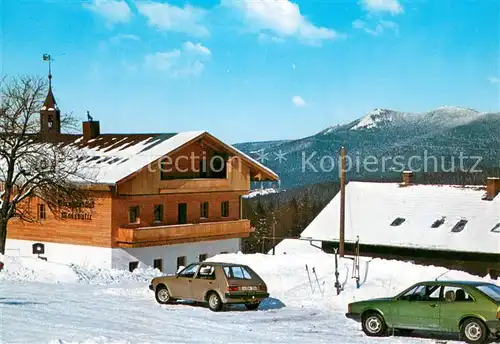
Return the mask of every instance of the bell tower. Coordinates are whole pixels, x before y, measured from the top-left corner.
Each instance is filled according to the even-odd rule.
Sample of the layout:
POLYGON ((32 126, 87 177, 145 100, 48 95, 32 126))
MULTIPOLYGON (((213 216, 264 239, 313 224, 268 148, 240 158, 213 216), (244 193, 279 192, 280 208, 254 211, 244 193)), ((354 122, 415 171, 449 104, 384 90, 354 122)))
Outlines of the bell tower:
POLYGON ((48 93, 41 109, 40 110, 40 132, 43 133, 60 134, 61 130, 61 126, 60 111, 57 105, 52 89, 52 85, 51 62, 52 60, 50 55, 44 53, 43 58, 44 61, 48 61, 49 65, 49 72, 48 76, 49 82, 49 86, 48 93))

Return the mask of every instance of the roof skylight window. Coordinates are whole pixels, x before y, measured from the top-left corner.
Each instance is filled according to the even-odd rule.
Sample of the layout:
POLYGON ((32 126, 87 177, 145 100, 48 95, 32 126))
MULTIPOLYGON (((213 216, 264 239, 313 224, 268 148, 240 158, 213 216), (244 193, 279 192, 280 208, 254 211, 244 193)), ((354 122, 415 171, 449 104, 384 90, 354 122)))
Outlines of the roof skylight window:
POLYGON ((445 221, 445 217, 442 217, 442 218, 435 221, 431 226, 431 228, 437 228, 441 226, 445 221))
POLYGON ((405 223, 405 219, 400 217, 396 218, 391 224, 391 226, 400 226, 404 221, 405 223))
POLYGON ((490 231, 496 233, 500 233, 500 223, 498 223, 493 227, 494 228, 490 231))
POLYGON ((451 231, 454 233, 457 233, 463 231, 468 221, 466 219, 462 219, 453 227, 451 231))

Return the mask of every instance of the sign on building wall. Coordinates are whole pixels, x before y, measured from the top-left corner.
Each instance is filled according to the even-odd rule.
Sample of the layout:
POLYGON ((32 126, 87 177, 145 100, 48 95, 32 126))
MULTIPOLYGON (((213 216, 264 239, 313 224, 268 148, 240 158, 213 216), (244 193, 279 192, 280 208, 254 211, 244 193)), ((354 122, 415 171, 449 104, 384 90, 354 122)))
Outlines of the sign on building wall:
POLYGON ((92 201, 79 202, 71 201, 59 201, 60 206, 66 207, 72 209, 71 211, 61 211, 61 218, 64 219, 88 220, 91 221, 92 219, 92 215, 91 210, 87 211, 83 211, 80 209, 91 209, 95 207, 95 203, 92 201))
POLYGON ((91 213, 79 212, 64 212, 64 210, 61 214, 61 218, 64 219, 69 219, 88 220, 92 220, 92 215, 91 213))

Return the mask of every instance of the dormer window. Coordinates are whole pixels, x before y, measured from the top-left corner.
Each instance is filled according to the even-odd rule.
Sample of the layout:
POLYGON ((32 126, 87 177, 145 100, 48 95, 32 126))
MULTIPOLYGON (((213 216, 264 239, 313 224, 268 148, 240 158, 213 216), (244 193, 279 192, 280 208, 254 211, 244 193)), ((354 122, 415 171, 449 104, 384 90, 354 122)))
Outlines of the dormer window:
POLYGON ((500 233, 500 223, 498 223, 493 227, 494 228, 490 231, 496 233, 500 233))
POLYGON ((457 233, 463 231, 468 221, 466 219, 462 219, 453 227, 451 231, 454 233, 457 233))
POLYGON ((406 221, 404 220, 406 219, 399 217, 395 219, 391 224, 391 226, 399 226, 406 221))

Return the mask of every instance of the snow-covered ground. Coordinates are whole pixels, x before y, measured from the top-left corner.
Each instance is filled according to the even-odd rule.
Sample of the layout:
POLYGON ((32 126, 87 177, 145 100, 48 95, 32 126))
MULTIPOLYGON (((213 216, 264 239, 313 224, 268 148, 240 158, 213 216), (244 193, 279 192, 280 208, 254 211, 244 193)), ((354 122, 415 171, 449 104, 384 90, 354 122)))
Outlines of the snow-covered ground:
MULTIPOLYGON (((405 262, 361 259, 361 286, 358 290, 352 275, 352 260, 340 260, 340 279, 346 288, 338 297, 334 289, 334 258, 311 247, 305 242, 293 242, 288 245, 287 254, 280 253, 275 256, 233 254, 216 256, 210 259, 214 261, 237 262, 247 264, 263 277, 268 285, 271 297, 262 303, 258 312, 245 311, 239 306, 220 313, 213 313, 205 307, 187 304, 171 305, 158 305, 148 287, 151 278, 159 274, 158 270, 142 270, 132 273, 121 271, 99 270, 51 263, 31 258, 6 258, 4 271, 0 273, 0 339, 2 343, 285 343, 373 343, 373 339, 365 336, 358 324, 345 318, 347 302, 364 298, 394 295, 414 282, 436 278, 448 270, 442 268, 418 266, 405 262), (311 284, 306 269, 306 264, 310 273, 311 284)), ((434 339, 425 334, 417 337, 391 337, 376 339, 381 343, 400 344, 435 343, 434 339)), ((479 279, 464 273, 453 271, 444 274, 441 279, 479 279)), ((447 337, 448 343, 457 343, 453 337, 447 337)))

